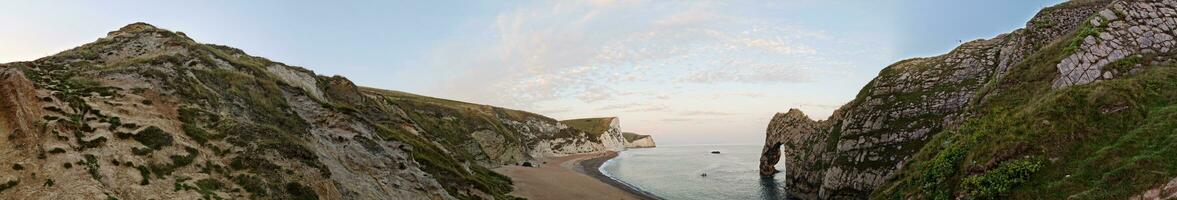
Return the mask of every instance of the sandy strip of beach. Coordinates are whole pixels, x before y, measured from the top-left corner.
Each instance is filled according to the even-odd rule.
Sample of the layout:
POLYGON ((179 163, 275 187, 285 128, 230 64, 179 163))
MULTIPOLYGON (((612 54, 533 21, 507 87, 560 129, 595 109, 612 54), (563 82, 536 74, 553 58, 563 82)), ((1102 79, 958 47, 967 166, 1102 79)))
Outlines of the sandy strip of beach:
POLYGON ((629 188, 625 185, 602 174, 598 169, 607 160, 617 156, 617 152, 608 152, 579 154, 547 159, 545 164, 539 167, 505 166, 493 170, 512 178, 515 190, 509 194, 535 200, 595 199, 608 200, 645 200, 656 199, 649 194, 629 188))

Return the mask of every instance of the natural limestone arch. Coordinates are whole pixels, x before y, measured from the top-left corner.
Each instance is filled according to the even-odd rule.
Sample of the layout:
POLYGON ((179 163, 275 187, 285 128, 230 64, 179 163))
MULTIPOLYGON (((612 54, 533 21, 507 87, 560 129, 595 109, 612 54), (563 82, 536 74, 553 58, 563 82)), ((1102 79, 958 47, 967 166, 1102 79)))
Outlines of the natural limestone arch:
POLYGON ((775 165, 779 163, 781 156, 781 149, 782 143, 778 141, 773 143, 766 143, 763 148, 762 152, 762 156, 760 160, 760 174, 763 176, 771 176, 779 172, 775 165))

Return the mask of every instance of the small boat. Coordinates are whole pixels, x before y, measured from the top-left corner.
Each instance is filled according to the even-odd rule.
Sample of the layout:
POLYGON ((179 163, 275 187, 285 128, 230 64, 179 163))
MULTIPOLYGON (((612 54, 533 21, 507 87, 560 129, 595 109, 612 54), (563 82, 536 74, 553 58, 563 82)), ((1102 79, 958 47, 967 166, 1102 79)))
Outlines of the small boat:
POLYGON ((714 154, 719 154, 722 153, 718 150, 713 150, 709 153, 714 154))
POLYGON ((702 177, 706 177, 708 175, 706 173, 702 173, 700 176, 702 177))

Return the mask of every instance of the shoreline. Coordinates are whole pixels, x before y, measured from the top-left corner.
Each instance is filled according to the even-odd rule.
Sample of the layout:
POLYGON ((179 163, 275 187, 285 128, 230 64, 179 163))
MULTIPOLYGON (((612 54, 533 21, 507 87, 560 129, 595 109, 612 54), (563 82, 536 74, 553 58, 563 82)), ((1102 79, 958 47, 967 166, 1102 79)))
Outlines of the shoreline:
POLYGON ((607 151, 605 155, 581 161, 578 164, 580 168, 579 172, 592 177, 600 181, 627 192, 636 196, 643 200, 660 200, 662 199, 653 194, 622 182, 606 175, 601 171, 601 167, 610 160, 618 156, 621 153, 614 151, 607 151))
POLYGON ((492 169, 494 171, 512 178, 514 188, 509 194, 520 197, 539 200, 556 199, 590 199, 613 200, 624 199, 647 200, 659 200, 659 198, 643 191, 638 190, 603 174, 599 169, 607 160, 617 157, 618 152, 601 152, 577 154, 543 159, 543 164, 536 167, 527 167, 510 165, 492 169))

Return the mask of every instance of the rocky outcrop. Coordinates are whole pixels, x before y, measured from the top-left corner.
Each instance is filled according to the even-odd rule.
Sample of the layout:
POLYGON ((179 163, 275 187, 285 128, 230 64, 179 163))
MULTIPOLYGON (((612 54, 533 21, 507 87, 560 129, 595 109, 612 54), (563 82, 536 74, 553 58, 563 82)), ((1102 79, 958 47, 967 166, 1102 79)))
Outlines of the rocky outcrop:
POLYGON ((643 135, 630 132, 623 132, 622 134, 626 141, 625 148, 652 148, 657 147, 653 139, 650 135, 643 135))
POLYGON ((607 147, 600 136, 573 129, 553 119, 521 111, 358 87, 343 77, 325 77, 308 70, 250 55, 231 47, 198 43, 184 35, 137 22, 112 32, 97 41, 37 61, 0 64, 0 122, 0 195, 0 199, 425 199, 510 199, 511 181, 487 168, 561 154, 602 151, 607 147))
POLYGON ((1040 49, 1077 29, 1088 17, 1107 7, 1110 1, 1074 1, 1043 10, 1021 29, 989 39, 966 42, 947 54, 926 58, 915 58, 898 62, 884 69, 850 102, 838 109, 826 120, 814 121, 795 109, 785 113, 778 113, 769 124, 760 168, 763 175, 772 175, 778 170, 773 167, 782 157, 786 161, 789 190, 795 196, 807 199, 865 199, 879 186, 892 177, 894 172, 903 168, 906 162, 934 136, 946 130, 950 130, 975 114, 968 111, 970 107, 983 103, 987 96, 1002 92, 1002 88, 987 88, 986 84, 1001 81, 1011 67, 1019 64, 1040 49))
POLYGON ((1070 55, 1056 65, 1059 73, 1052 87, 1058 88, 1084 84, 1099 80, 1107 80, 1138 71, 1143 64, 1140 60, 1158 60, 1163 62, 1172 58, 1150 58, 1171 53, 1177 44, 1174 40, 1174 31, 1177 27, 1177 3, 1170 1, 1119 1, 1099 11, 1077 30, 1079 35, 1071 40, 1068 47, 1070 55))

